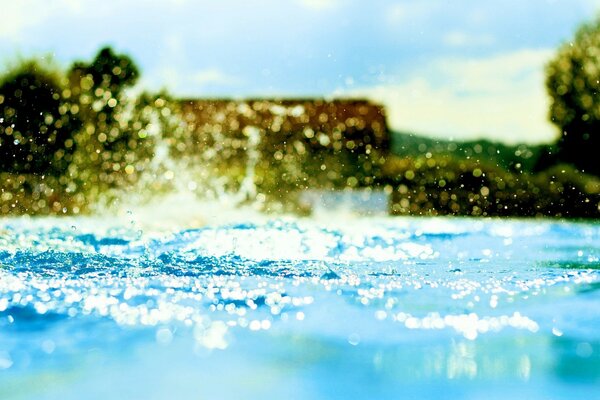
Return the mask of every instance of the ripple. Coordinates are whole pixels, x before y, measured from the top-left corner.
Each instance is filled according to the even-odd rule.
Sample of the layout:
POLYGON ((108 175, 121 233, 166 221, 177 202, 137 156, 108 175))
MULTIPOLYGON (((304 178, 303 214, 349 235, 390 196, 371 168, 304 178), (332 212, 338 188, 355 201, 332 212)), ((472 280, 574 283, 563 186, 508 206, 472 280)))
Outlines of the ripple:
POLYGON ((169 232, 145 232, 140 237, 135 227, 95 226, 96 221, 80 219, 76 233, 71 227, 72 221, 56 226, 41 220, 20 225, 9 221, 0 228, 6 232, 0 239, 0 370, 24 368, 26 357, 65 357, 66 348, 72 355, 90 348, 104 348, 109 337, 113 341, 171 347, 186 339, 195 355, 207 351, 224 351, 245 338, 265 335, 290 347, 301 336, 367 351, 377 345, 392 348, 404 343, 424 343, 444 354, 444 364, 422 362, 420 373, 430 375, 443 370, 445 377, 493 376, 500 370, 457 352, 456 343, 476 343, 497 338, 500 344, 488 349, 476 347, 486 361, 498 353, 506 351, 502 372, 511 365, 525 377, 545 362, 544 350, 526 354, 519 344, 531 337, 548 338, 579 338, 569 352, 595 366, 599 312, 593 306, 599 297, 600 273, 595 262, 584 261, 597 253, 600 232, 595 225, 496 221, 444 220, 440 227, 429 220, 385 220, 376 226, 363 220, 348 226, 323 226, 313 221, 272 221, 261 224, 239 224, 169 232), (507 237, 520 238, 507 243, 507 237), (98 335, 84 336, 94 330, 98 335))

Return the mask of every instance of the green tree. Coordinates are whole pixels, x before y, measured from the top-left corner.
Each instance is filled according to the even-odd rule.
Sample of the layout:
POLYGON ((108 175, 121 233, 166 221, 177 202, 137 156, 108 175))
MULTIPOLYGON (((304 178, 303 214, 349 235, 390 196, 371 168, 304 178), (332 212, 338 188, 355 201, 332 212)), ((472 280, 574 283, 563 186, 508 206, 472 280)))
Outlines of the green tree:
POLYGON ((82 125, 77 115, 78 109, 65 96, 64 86, 60 75, 45 68, 35 61, 26 61, 0 79, 0 171, 19 173, 30 173, 60 175, 69 164, 74 148, 73 133, 82 125))
POLYGON ((135 84, 139 76, 139 72, 138 68, 129 56, 122 54, 117 54, 109 47, 104 47, 98 53, 91 63, 77 62, 72 66, 71 70, 79 72, 80 75, 88 75, 92 79, 94 88, 102 88, 111 91, 116 97, 125 88, 135 84))
POLYGON ((116 54, 109 46, 101 49, 90 63, 80 62, 74 63, 69 72, 69 79, 73 93, 87 109, 87 117, 102 116, 98 121, 102 125, 113 123, 118 110, 118 106, 126 89, 135 85, 139 76, 139 69, 128 55, 116 54))
POLYGON ((547 75, 546 86, 552 100, 550 111, 550 119, 561 131, 561 136, 558 143, 557 161, 571 163, 584 172, 600 175, 600 162, 597 154, 600 148, 600 17, 593 22, 583 25, 577 32, 573 41, 565 44, 560 48, 557 55, 547 66, 547 75))
POLYGON ((141 98, 137 99, 127 93, 127 89, 135 84, 139 75, 139 69, 128 55, 116 54, 111 48, 107 47, 100 50, 91 62, 78 62, 73 65, 68 73, 72 95, 81 107, 81 115, 84 122, 83 128, 76 134, 76 141, 80 147, 74 156, 76 162, 71 169, 71 174, 79 177, 82 184, 93 187, 93 190, 101 192, 110 187, 122 186, 137 179, 137 173, 132 173, 140 162, 146 162, 152 155, 153 141, 148 139, 146 129, 149 122, 141 117, 140 110, 141 98))

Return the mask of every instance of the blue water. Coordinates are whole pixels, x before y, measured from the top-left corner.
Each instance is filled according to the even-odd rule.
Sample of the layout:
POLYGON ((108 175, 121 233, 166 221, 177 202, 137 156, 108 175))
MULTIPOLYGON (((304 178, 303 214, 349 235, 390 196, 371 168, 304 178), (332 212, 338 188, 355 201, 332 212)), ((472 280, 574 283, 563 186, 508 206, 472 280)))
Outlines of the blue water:
POLYGON ((567 223, 554 221, 378 218, 331 219, 282 219, 236 224, 223 223, 199 228, 146 229, 124 218, 7 219, 0 221, 0 399, 22 399, 329 398, 464 398, 600 399, 600 225, 592 223, 567 223))

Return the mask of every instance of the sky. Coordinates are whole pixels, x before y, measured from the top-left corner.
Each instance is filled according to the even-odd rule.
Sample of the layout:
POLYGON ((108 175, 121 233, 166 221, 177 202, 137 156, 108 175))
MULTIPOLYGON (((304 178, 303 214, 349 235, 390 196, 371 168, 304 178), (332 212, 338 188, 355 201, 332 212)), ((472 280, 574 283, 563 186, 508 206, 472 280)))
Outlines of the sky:
POLYGON ((60 0, 0 0, 0 72, 4 71, 19 58, 48 55, 60 66, 66 67, 75 60, 90 60, 101 46, 109 45, 133 58, 142 70, 141 88, 164 89, 179 97, 366 97, 386 106, 388 121, 393 129, 447 139, 462 140, 485 138, 512 144, 550 142, 558 136, 558 130, 548 122, 548 99, 544 86, 544 66, 553 56, 560 45, 571 40, 580 23, 592 20, 600 11, 600 0, 363 0, 170 0, 166 1, 60 0))

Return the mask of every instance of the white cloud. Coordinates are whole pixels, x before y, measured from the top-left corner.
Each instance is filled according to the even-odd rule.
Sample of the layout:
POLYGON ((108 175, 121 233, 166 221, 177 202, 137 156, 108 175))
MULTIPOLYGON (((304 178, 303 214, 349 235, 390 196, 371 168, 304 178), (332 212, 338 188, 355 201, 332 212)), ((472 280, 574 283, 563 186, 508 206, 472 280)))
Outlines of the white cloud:
POLYGON ((488 93, 509 92, 513 91, 513 86, 525 84, 536 86, 539 82, 541 88, 543 84, 543 69, 545 64, 554 54, 554 49, 529 49, 516 51, 485 58, 466 59, 462 58, 453 58, 441 60, 433 66, 433 73, 444 75, 450 80, 449 84, 458 91, 467 91, 477 93, 488 93))
POLYGON ((36 2, 29 0, 5 3, 1 5, 3 17, 0 26, 0 38, 5 39, 17 40, 23 31, 29 27, 34 26, 40 22, 44 21, 53 11, 51 7, 42 7, 36 6, 36 2))
POLYGON ((3 17, 0 26, 0 39, 7 39, 13 42, 21 42, 27 35, 27 30, 31 28, 47 22, 56 16, 62 16, 66 14, 75 15, 81 14, 84 6, 89 5, 81 0, 49 0, 42 2, 34 0, 22 0, 18 1, 4 2, 0 5, 3 17))
POLYGON ((457 47, 466 46, 481 46, 490 45, 494 43, 494 38, 490 35, 483 35, 467 34, 466 32, 456 31, 452 31, 446 33, 442 38, 443 43, 449 46, 457 47))
POLYGON ((144 71, 134 90, 134 91, 167 89, 171 93, 180 94, 177 90, 181 87, 185 87, 183 80, 181 78, 181 73, 176 68, 163 66, 162 67, 158 67, 148 71, 144 71))
POLYGON ((163 65, 144 74, 140 83, 140 87, 150 89, 167 88, 169 92, 179 96, 197 96, 202 93, 207 86, 216 85, 222 88, 231 88, 245 83, 241 78, 228 74, 217 68, 208 68, 194 71, 184 67, 176 67, 172 65, 163 65))
POLYGON ((237 77, 227 74, 221 70, 217 68, 207 68, 197 72, 192 75, 192 81, 200 86, 204 86, 210 84, 216 84, 228 86, 239 84, 242 81, 237 77))
POLYGON ((472 139, 484 137, 509 143, 550 141, 556 137, 556 132, 547 120, 548 101, 544 87, 543 66, 552 54, 552 50, 524 50, 483 59, 448 59, 440 60, 422 71, 421 75, 393 84, 361 89, 348 94, 368 97, 386 105, 390 126, 394 129, 417 132, 439 137, 461 139, 472 139))
POLYGON ((298 3, 307 8, 315 10, 323 10, 335 8, 338 4, 338 0, 298 0, 298 3))
POLYGON ((429 3, 422 1, 411 1, 413 2, 397 3, 393 4, 385 10, 385 17, 388 23, 395 26, 402 23, 409 22, 413 22, 417 19, 420 19, 429 15, 438 9, 439 4, 433 3, 429 3))

